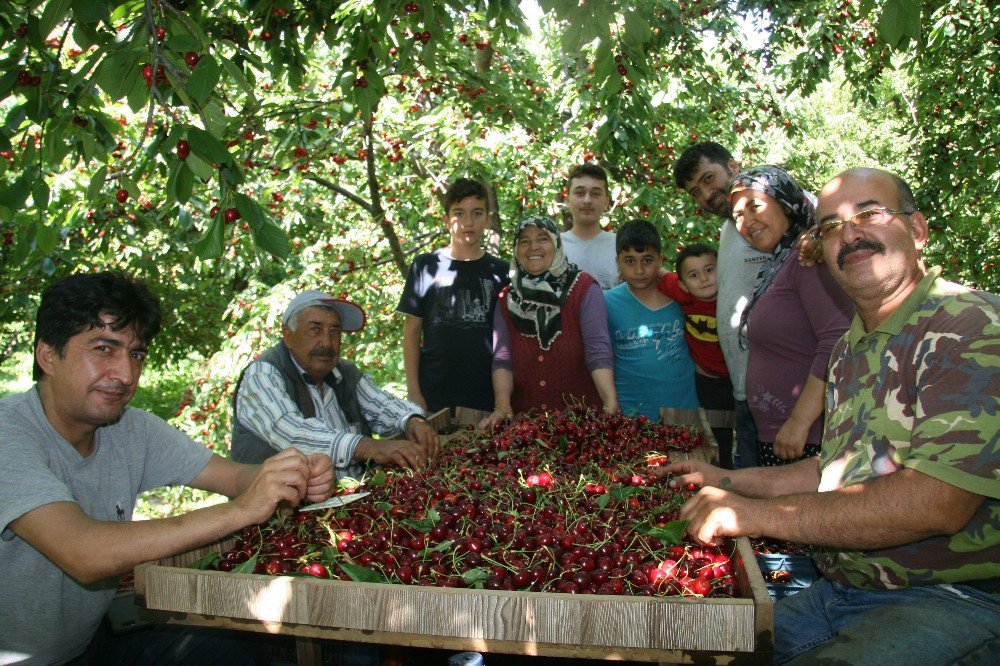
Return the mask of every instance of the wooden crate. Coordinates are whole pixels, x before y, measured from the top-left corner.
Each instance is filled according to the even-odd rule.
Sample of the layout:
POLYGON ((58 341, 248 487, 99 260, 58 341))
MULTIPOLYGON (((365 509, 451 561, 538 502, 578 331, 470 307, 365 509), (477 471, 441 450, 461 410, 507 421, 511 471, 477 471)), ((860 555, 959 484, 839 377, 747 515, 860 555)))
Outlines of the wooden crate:
POLYGON ((304 577, 279 577, 186 569, 182 567, 210 551, 228 547, 226 542, 137 567, 135 575, 136 601, 143 617, 160 621, 232 628, 271 633, 399 645, 537 655, 680 663, 694 663, 711 653, 723 662, 764 659, 772 646, 772 605, 748 541, 740 538, 734 562, 742 598, 720 599, 660 598, 493 591, 331 581, 304 577))
MULTIPOLYGON (((659 598, 476 590, 333 581, 302 577, 279 577, 186 569, 187 565, 211 551, 228 550, 230 540, 137 567, 135 574, 136 599, 142 617, 174 623, 203 625, 298 636, 421 647, 531 655, 671 663, 768 663, 772 648, 772 604, 748 540, 739 538, 733 562, 740 598, 727 599, 659 598)), ((700 410, 670 410, 668 422, 697 426, 706 435, 707 443, 689 454, 671 452, 673 459, 711 459, 714 440, 700 410)))
POLYGON ((700 431, 704 438, 705 444, 696 448, 689 453, 670 452, 670 457, 674 460, 682 460, 693 459, 705 461, 717 465, 719 460, 718 445, 711 428, 706 412, 702 409, 693 409, 671 408, 664 407, 660 410, 662 422, 677 425, 689 425, 700 431))

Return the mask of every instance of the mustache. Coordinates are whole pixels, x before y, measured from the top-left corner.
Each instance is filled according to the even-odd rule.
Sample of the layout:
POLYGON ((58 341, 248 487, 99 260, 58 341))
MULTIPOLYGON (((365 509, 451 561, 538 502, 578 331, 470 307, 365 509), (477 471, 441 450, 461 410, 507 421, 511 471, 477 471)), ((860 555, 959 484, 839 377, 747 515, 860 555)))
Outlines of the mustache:
POLYGON ((849 246, 844 246, 838 253, 836 261, 839 268, 843 269, 846 257, 850 254, 857 251, 864 250, 885 254, 886 249, 884 245, 877 241, 869 238, 864 238, 849 246))
POLYGON ((324 348, 317 348, 310 351, 309 355, 310 357, 325 358, 331 358, 336 357, 337 353, 332 347, 328 347, 324 348))

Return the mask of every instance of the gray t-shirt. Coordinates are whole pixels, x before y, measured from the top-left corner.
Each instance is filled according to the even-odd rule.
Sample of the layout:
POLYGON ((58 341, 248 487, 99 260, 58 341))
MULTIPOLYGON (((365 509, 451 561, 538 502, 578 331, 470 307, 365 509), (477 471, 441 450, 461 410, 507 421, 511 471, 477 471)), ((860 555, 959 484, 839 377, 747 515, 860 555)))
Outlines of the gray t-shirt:
POLYGON ((581 239, 571 231, 562 232, 561 237, 565 253, 569 261, 595 278, 603 290, 608 290, 619 284, 619 273, 616 260, 616 234, 602 230, 594 237, 587 240, 581 239))
POLYGON ((717 305, 717 324, 719 340, 733 386, 734 399, 746 401, 745 384, 749 350, 741 349, 738 342, 738 330, 742 313, 752 296, 756 279, 762 265, 770 255, 754 249, 737 231, 732 221, 726 220, 721 227, 717 273, 718 288, 717 305))
POLYGON ((62 663, 85 650, 118 587, 117 579, 82 586, 8 528, 11 522, 35 508, 55 502, 76 502, 88 516, 101 521, 130 521, 137 494, 160 486, 188 484, 200 474, 213 454, 156 416, 135 408, 126 408, 118 422, 96 429, 94 452, 85 459, 54 430, 44 414, 36 387, 24 393, 0 399, 0 533, 0 619, 0 664, 37 664, 62 663))

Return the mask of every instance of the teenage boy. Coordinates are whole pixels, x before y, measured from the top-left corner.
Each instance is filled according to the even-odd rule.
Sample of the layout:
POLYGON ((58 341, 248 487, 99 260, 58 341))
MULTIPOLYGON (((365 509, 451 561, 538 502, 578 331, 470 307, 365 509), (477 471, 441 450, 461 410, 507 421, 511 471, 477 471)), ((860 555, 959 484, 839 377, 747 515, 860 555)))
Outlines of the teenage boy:
POLYGON ((459 177, 445 193, 445 224, 450 234, 450 245, 431 253, 418 255, 410 267, 397 311, 405 315, 403 347, 408 399, 432 413, 444 408, 466 407, 490 412, 494 406, 492 383, 492 322, 498 294, 509 282, 509 263, 485 252, 481 246, 484 232, 489 228, 492 220, 485 188, 481 182, 459 177))
POLYGON ((601 219, 610 206, 610 198, 608 190, 608 177, 606 171, 598 165, 586 163, 572 169, 567 180, 567 194, 566 205, 572 219, 572 229, 561 233, 564 250, 569 261, 595 278, 605 292, 619 283, 616 250, 615 234, 601 228, 601 219))
POLYGON ((746 398, 745 385, 748 352, 740 347, 737 334, 742 311, 752 295, 757 276, 768 255, 754 249, 740 236, 731 220, 728 192, 730 179, 740 170, 740 165, 726 148, 717 143, 708 141, 688 146, 674 165, 673 172, 676 185, 690 195, 700 206, 703 214, 711 213, 722 220, 718 256, 718 335, 733 386, 733 393, 737 418, 737 441, 735 461, 737 467, 751 467, 757 464, 756 448, 757 432, 746 398))
MULTIPOLYGON (((707 244, 697 243, 683 248, 675 260, 675 273, 664 273, 659 282, 659 290, 678 303, 685 316, 685 336, 695 367, 695 384, 700 405, 706 409, 734 411, 733 387, 719 341, 716 316, 717 278, 717 251, 707 244)), ((733 432, 731 428, 712 428, 719 447, 720 465, 726 469, 732 469, 732 454, 733 432)))
POLYGON ((625 282, 605 293, 611 339, 615 354, 614 376, 621 410, 626 414, 643 415, 658 421, 660 407, 699 408, 695 395, 694 366, 685 342, 683 316, 680 307, 657 289, 662 260, 660 237, 652 224, 644 220, 631 220, 618 231, 616 247, 618 268, 625 282))

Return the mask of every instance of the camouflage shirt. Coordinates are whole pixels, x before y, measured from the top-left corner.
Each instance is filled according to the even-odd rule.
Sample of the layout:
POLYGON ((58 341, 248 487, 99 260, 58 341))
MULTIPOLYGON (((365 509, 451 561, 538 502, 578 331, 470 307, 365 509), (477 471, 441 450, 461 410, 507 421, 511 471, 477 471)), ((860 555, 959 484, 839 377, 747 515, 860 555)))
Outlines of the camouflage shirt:
POLYGON ((1000 297, 941 280, 936 267, 923 279, 915 291, 874 332, 866 333, 858 316, 833 350, 827 389, 827 418, 820 464, 822 492, 858 484, 870 478, 909 468, 987 498, 973 517, 956 535, 931 537, 905 546, 866 551, 826 548, 816 549, 816 562, 827 578, 856 588, 877 589, 1000 578, 1000 454, 998 402, 1000 382, 1000 297))

